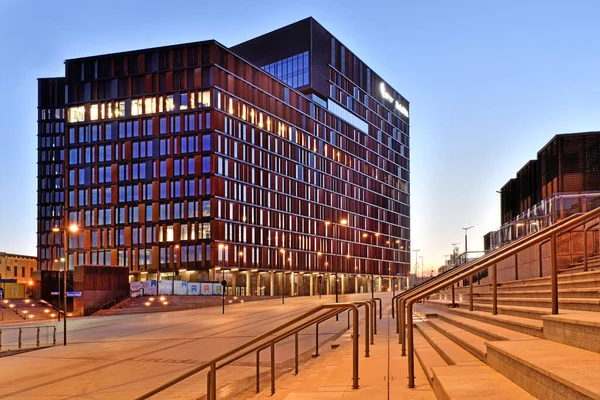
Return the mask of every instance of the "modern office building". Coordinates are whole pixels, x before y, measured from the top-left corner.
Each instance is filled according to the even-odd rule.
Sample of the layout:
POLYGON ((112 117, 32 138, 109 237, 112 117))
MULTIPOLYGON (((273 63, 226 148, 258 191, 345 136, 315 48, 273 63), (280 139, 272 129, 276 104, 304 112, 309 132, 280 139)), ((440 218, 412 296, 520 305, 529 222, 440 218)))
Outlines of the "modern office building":
POLYGON ((555 135, 537 154, 537 158, 528 162, 517 172, 516 177, 509 180, 501 189, 501 219, 502 227, 497 231, 488 233, 483 239, 487 250, 501 246, 513 240, 543 228, 575 213, 589 211, 600 206, 600 132, 584 132, 555 135))
POLYGON ((67 60, 64 77, 39 80, 38 256, 41 269, 53 269, 67 246, 69 269, 76 265, 127 265, 135 280, 178 275, 187 280, 220 280, 225 270, 237 293, 280 294, 283 276, 290 276, 289 294, 315 294, 318 274, 326 287, 336 272, 343 291, 367 291, 368 277, 374 275, 376 284, 385 290, 387 277, 407 274, 410 268, 409 104, 403 97, 315 20, 308 18, 228 49, 214 40, 67 60), (63 234, 52 232, 52 227, 75 223, 81 228, 63 245, 63 234))

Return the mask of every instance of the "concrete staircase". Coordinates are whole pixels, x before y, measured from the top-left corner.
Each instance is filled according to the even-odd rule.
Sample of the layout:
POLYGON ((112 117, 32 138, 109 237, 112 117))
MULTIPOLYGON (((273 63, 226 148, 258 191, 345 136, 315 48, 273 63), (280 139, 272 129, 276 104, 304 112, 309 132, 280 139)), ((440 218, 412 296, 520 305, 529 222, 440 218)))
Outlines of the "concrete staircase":
POLYGON ((56 310, 46 305, 30 299, 2 299, 0 302, 0 310, 1 314, 0 321, 0 325, 15 323, 23 323, 27 321, 37 322, 42 321, 46 322, 57 318, 56 314, 56 310))
MULTIPOLYGON (((195 296, 161 295, 159 296, 144 296, 126 299, 126 300, 109 309, 104 310, 100 310, 92 315, 120 315, 161 312, 170 311, 177 311, 218 306, 222 306, 222 297, 218 296, 195 296)), ((226 296, 225 300, 226 308, 229 304, 268 299, 271 297, 257 296, 226 296)))
POLYGON ((559 275, 559 315, 550 315, 550 277, 502 283, 498 288, 498 315, 492 315, 492 296, 490 288, 484 284, 474 287, 473 304, 474 311, 468 311, 468 288, 463 288, 456 294, 457 306, 451 307, 450 292, 444 292, 415 307, 415 353, 438 399, 467 399, 471 398, 504 399, 538 398, 543 399, 600 399, 600 270, 581 272, 575 268, 559 275))

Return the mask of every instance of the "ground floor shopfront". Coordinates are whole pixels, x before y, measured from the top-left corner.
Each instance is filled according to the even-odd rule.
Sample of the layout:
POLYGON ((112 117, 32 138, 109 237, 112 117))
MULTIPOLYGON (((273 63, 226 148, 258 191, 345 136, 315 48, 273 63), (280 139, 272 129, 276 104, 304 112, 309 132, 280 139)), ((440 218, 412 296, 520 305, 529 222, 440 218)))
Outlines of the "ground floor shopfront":
POLYGON ((168 280, 183 280, 189 282, 226 282, 226 294, 237 296, 279 296, 283 294, 287 296, 310 296, 335 294, 337 285, 337 293, 341 294, 362 293, 370 292, 372 287, 375 292, 402 290, 406 288, 406 278, 400 277, 373 275, 322 273, 310 273, 287 271, 263 271, 251 270, 241 271, 223 270, 216 268, 209 271, 161 271, 160 274, 150 273, 129 276, 131 281, 157 280, 161 281, 168 280))

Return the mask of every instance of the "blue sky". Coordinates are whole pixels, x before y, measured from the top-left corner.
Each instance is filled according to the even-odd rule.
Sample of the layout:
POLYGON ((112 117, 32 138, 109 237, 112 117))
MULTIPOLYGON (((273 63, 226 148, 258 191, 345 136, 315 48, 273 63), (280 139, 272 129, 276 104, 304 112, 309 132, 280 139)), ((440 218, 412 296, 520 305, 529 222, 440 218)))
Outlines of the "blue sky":
POLYGON ((411 201, 412 245, 424 259, 426 270, 439 267, 451 249, 450 243, 463 241, 462 227, 477 225, 469 233, 469 249, 482 249, 482 235, 499 226, 499 189, 557 133, 600 130, 600 23, 600 3, 595 1, 511 0, 432 1, 268 1, 264 0, 219 2, 181 0, 173 3, 161 1, 46 1, 0 0, 0 251, 35 255, 36 239, 36 136, 37 78, 64 75, 63 60, 83 56, 208 39, 231 45, 312 15, 411 102, 411 201))

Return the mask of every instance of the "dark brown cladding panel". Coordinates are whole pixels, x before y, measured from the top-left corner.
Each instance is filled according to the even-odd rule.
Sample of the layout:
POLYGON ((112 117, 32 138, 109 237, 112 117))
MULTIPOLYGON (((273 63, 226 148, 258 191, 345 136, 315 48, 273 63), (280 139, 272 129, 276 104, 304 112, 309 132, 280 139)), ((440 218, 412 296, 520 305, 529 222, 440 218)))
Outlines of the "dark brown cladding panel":
POLYGON ((45 109, 63 107, 65 103, 65 78, 43 78, 38 80, 38 108, 45 109))
POLYGON ((230 48, 231 51, 259 67, 275 62, 306 51, 310 51, 311 25, 311 19, 308 18, 303 20, 250 40, 237 45, 230 48))

